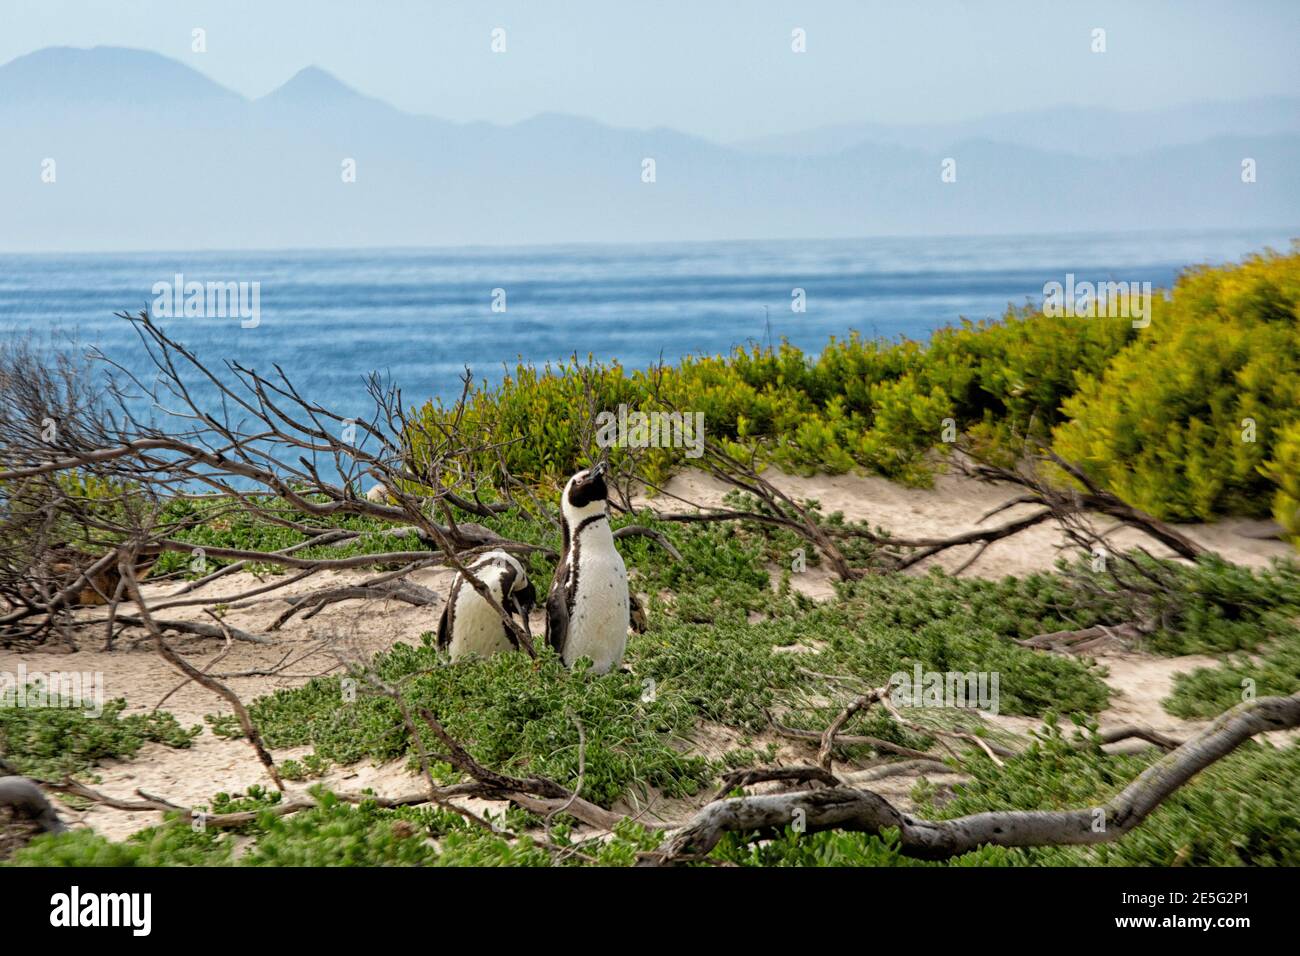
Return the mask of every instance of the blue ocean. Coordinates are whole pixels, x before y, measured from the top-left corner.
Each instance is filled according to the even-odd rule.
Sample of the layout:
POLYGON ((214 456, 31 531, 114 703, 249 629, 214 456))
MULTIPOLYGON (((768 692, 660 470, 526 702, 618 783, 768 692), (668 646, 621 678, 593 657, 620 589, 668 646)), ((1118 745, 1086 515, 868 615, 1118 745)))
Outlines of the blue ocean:
POLYGON ((0 255, 0 333, 97 347, 130 369, 146 369, 134 331, 113 312, 150 309, 158 282, 257 282, 260 312, 256 328, 243 328, 238 317, 165 318, 158 322, 210 364, 232 359, 267 373, 279 363, 301 392, 346 415, 366 410, 365 377, 372 371, 387 373, 401 387, 408 406, 431 396, 454 397, 466 367, 477 380, 495 381, 519 359, 540 363, 588 355, 634 367, 784 339, 814 353, 833 335, 925 339, 935 329, 959 320, 998 317, 1011 305, 1040 299, 1049 281, 1147 281, 1167 288, 1181 269, 1195 263, 1220 263, 1266 247, 1288 249, 1289 233, 1210 233, 924 238, 410 250, 0 255), (791 309, 795 289, 803 289, 805 311, 791 309))

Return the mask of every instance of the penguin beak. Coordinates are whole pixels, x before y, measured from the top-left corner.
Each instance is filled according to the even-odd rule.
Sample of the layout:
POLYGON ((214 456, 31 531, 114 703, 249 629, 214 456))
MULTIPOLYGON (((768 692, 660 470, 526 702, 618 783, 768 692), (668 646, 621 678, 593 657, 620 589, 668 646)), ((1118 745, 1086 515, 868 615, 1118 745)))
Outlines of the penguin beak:
POLYGON ((605 479, 605 463, 601 462, 575 477, 567 492, 567 503, 577 508, 583 508, 595 501, 607 499, 608 490, 605 479))

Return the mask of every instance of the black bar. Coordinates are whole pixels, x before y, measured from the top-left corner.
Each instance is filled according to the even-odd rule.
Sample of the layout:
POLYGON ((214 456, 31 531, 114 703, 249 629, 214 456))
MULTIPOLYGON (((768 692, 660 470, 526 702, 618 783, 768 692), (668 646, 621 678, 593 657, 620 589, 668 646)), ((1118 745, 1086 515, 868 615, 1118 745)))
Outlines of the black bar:
POLYGON ((1189 933, 1227 942, 1258 929, 1275 933, 1291 923, 1297 871, 1281 869, 995 869, 906 867, 889 869, 775 869, 719 868, 604 870, 591 868, 523 869, 22 869, 0 868, 0 904, 6 940, 102 937, 124 945, 189 942, 261 949, 277 940, 342 946, 364 939, 372 945, 424 933, 449 945, 459 926, 505 941, 533 931, 552 944, 608 931, 611 945, 632 936, 668 941, 715 931, 733 942, 754 933, 761 943, 782 925, 880 942, 924 939, 936 947, 978 938, 965 933, 1014 930, 1016 935, 1041 931, 1072 942, 1101 938, 1184 939, 1189 933), (136 937, 131 927, 52 927, 55 894, 70 896, 75 885, 83 904, 88 894, 150 893, 148 936, 136 937), (1188 925, 1187 920, 1240 920, 1245 925, 1188 925), (1120 925, 1130 919, 1153 920, 1153 925, 1120 925))

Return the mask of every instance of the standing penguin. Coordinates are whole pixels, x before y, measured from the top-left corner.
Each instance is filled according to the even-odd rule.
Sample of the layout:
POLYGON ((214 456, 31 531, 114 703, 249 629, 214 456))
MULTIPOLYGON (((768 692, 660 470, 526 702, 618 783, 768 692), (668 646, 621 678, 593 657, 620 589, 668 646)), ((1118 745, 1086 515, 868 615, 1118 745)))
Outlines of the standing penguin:
POLYGON ((573 475, 564 489, 561 504, 563 551, 547 599, 547 643, 558 652, 567 667, 583 655, 592 659, 594 673, 603 674, 622 663, 630 621, 628 580, 625 564, 615 545, 607 509, 607 490, 603 463, 573 475))
MULTIPOLYGON (((458 575, 453 583, 440 620, 437 635, 437 648, 449 650, 452 661, 471 654, 483 658, 518 648, 515 636, 500 615, 465 579, 463 575, 458 575)), ((535 590, 520 562, 507 552, 496 550, 484 553, 469 569, 486 585, 497 602, 511 615, 519 615, 525 623, 536 600, 535 590)))

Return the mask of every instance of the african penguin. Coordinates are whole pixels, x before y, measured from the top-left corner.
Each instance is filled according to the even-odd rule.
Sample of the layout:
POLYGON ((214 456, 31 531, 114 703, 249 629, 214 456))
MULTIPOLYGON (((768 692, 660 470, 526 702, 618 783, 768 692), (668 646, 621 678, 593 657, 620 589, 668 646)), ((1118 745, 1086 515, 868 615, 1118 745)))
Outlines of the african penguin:
MULTIPOLYGON (((516 639, 499 614, 462 575, 458 574, 450 590, 439 624, 437 635, 437 648, 449 650, 452 661, 468 655, 485 658, 497 653, 518 649, 516 639)), ((526 619, 536 600, 535 590, 518 559, 503 551, 495 550, 484 554, 468 568, 490 589, 494 598, 508 614, 526 619)))
POLYGON ((603 674, 622 663, 630 621, 628 580, 624 561, 616 549, 607 509, 607 491, 603 464, 577 473, 566 483, 561 502, 563 550, 546 602, 547 642, 559 653, 566 667, 584 655, 593 661, 593 673, 603 674))

